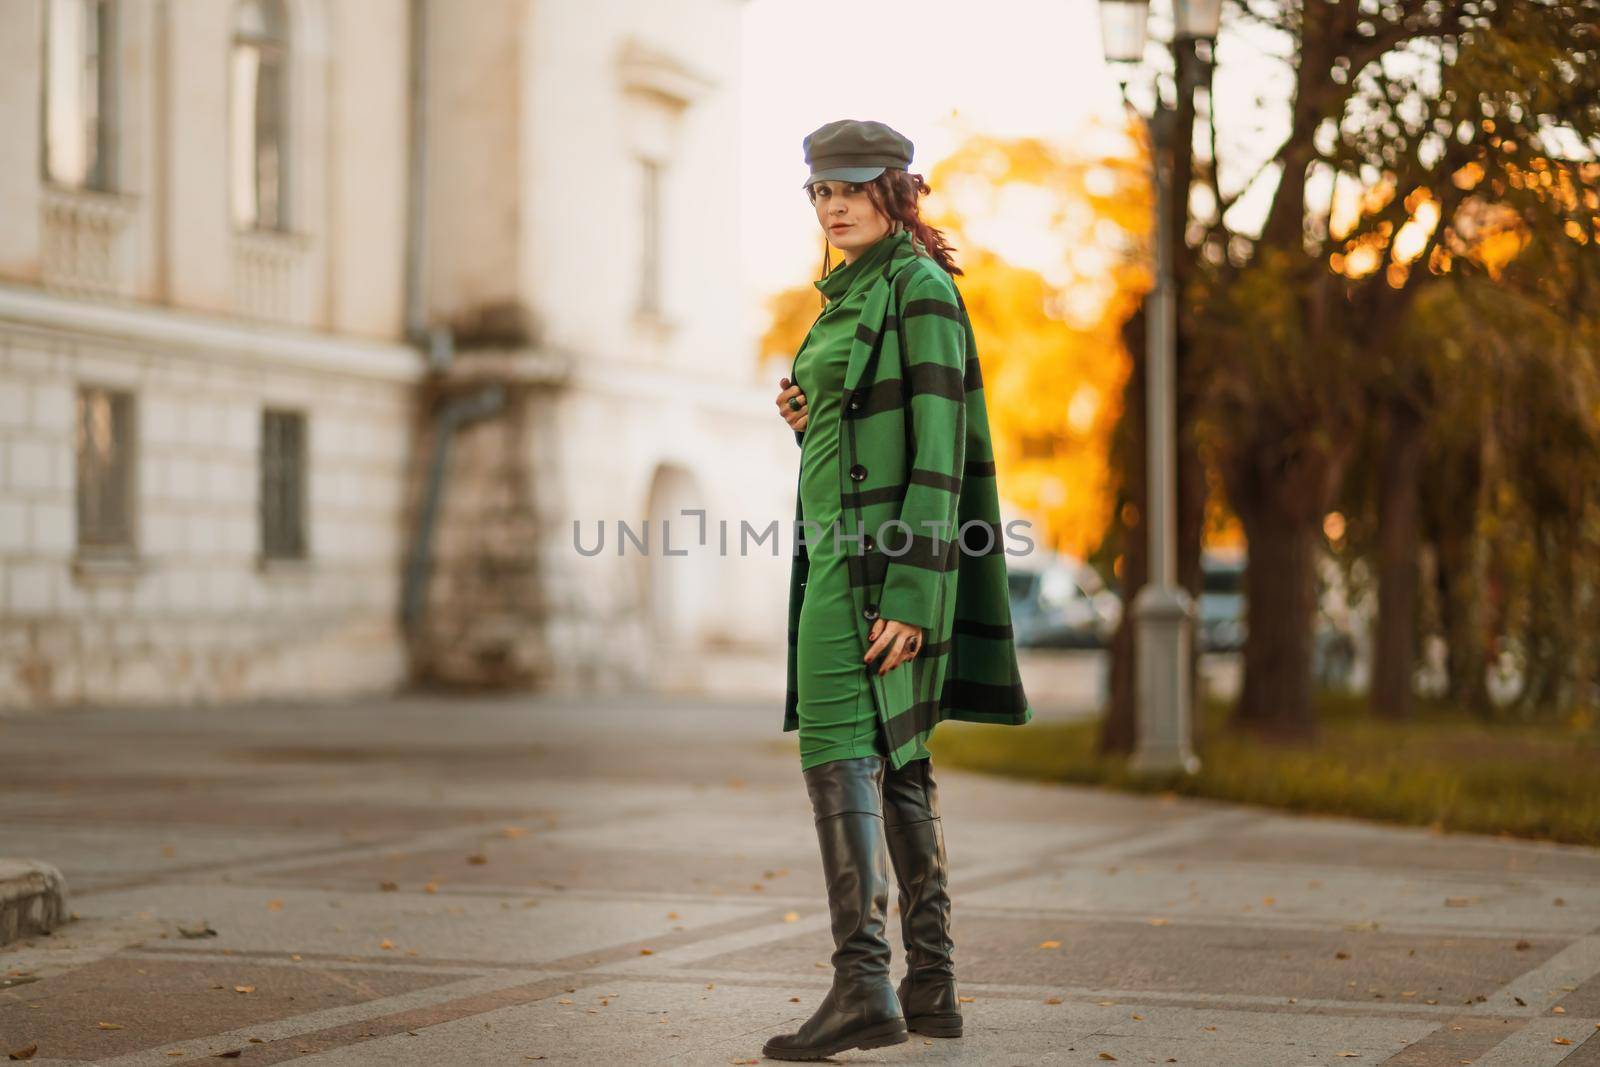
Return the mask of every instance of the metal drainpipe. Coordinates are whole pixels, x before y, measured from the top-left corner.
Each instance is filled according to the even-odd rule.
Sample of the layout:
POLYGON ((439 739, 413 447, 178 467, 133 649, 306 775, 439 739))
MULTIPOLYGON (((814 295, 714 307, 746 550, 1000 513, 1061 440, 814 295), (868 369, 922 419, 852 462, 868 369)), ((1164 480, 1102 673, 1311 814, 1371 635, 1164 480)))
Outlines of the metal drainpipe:
POLYGON ((505 408, 505 386, 494 384, 453 398, 443 406, 437 415, 432 455, 422 503, 415 527, 412 551, 406 568, 402 604, 402 620, 407 632, 415 633, 426 609, 426 590, 431 571, 432 542, 443 495, 453 437, 458 429, 473 422, 494 416, 505 408))
MULTIPOLYGON (((430 373, 443 374, 453 361, 454 341, 449 327, 427 326, 426 281, 428 202, 427 194, 429 41, 427 32, 428 0, 409 0, 408 92, 409 122, 405 302, 405 327, 407 339, 425 355, 430 373)), ((408 635, 417 633, 426 609, 426 590, 431 571, 431 551, 444 491, 453 436, 463 426, 498 414, 506 405, 505 387, 495 384, 451 399, 434 412, 435 431, 428 475, 413 532, 411 549, 405 570, 401 602, 402 623, 408 635)))

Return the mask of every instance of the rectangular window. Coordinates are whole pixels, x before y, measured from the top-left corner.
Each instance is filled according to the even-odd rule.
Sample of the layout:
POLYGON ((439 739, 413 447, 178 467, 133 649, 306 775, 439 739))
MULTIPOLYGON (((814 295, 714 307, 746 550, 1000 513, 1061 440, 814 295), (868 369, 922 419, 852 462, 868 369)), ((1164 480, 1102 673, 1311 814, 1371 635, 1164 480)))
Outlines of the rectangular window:
POLYGON ((663 165, 654 160, 642 157, 642 242, 639 311, 657 315, 660 311, 661 232, 662 216, 661 204, 663 165))
POLYGON ((246 0, 236 7, 230 72, 231 192, 233 218, 240 229, 288 229, 287 195, 288 71, 288 19, 282 0, 246 0))
POLYGON ((113 5, 107 0, 48 0, 46 10, 41 160, 45 178, 62 185, 109 190, 113 181, 111 148, 115 98, 115 45, 113 5))
POLYGON ((86 385, 78 391, 76 429, 76 490, 77 538, 80 549, 132 551, 134 544, 135 459, 134 454, 134 399, 130 392, 86 385))
POLYGON ((262 556, 267 559, 304 559, 307 555, 306 515, 307 483, 307 418, 303 412, 267 409, 263 413, 261 455, 261 504, 262 556))

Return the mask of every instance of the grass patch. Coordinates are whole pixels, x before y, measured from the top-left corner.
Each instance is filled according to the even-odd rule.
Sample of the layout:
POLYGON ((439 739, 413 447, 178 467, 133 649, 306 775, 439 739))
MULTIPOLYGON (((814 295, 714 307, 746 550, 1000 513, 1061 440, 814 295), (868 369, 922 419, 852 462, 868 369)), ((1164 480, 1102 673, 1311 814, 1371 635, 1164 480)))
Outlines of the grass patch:
POLYGON ((1361 699, 1324 694, 1317 699, 1323 738, 1313 745, 1272 744, 1227 730, 1228 704, 1212 700, 1199 709, 1204 718, 1198 751, 1202 766, 1198 774, 1139 778, 1129 773, 1124 757, 1101 757, 1095 749, 1100 724, 1035 722, 1021 728, 945 721, 935 731, 929 746, 937 759, 953 766, 1017 778, 1096 785, 1137 792, 1172 792, 1293 811, 1359 817, 1413 825, 1600 846, 1600 742, 1589 723, 1577 720, 1571 726, 1484 724, 1438 704, 1423 704, 1412 722, 1393 724, 1372 718, 1361 699))

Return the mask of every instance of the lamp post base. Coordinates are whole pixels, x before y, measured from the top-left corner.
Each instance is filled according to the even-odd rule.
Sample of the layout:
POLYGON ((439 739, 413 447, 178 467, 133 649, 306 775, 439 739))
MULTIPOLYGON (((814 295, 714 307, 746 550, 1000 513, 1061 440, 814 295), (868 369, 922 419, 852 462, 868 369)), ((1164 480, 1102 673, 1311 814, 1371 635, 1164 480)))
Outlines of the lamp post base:
POLYGON ((1135 774, 1197 773, 1201 763, 1191 748, 1192 697, 1189 668, 1194 608, 1192 599, 1183 587, 1145 584, 1133 601, 1137 641, 1137 744, 1127 766, 1135 774))

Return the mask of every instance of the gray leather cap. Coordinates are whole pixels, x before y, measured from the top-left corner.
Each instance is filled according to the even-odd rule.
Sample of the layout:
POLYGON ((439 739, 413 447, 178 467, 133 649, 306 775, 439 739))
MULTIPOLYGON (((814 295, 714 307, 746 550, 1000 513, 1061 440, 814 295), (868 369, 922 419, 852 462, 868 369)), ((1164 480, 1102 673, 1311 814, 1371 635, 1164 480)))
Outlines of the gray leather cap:
POLYGON ((885 124, 870 120, 843 119, 828 123, 803 138, 804 155, 811 172, 802 187, 824 180, 859 182, 870 181, 888 168, 908 169, 913 157, 913 145, 911 141, 885 124))

